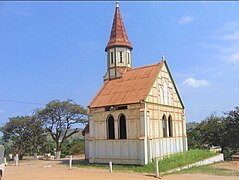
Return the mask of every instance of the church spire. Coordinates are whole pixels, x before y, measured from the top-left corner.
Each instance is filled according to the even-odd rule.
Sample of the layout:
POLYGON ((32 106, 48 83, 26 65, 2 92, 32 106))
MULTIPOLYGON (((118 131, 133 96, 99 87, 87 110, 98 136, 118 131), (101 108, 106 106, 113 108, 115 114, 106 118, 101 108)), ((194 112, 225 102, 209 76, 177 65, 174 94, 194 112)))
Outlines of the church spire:
POLYGON ((119 2, 117 0, 116 2, 116 6, 113 23, 111 33, 110 38, 107 45, 105 49, 106 52, 107 50, 108 49, 114 47, 126 47, 132 50, 133 48, 133 47, 128 39, 124 25, 120 12, 119 6, 119 2))
POLYGON ((132 52, 131 52, 133 48, 129 40, 128 39, 124 25, 122 18, 120 14, 119 5, 118 1, 116 1, 116 7, 113 22, 110 38, 106 47, 105 50, 107 53, 107 71, 104 77, 104 81, 121 77, 122 76, 122 72, 126 72, 124 70, 132 68, 132 52))

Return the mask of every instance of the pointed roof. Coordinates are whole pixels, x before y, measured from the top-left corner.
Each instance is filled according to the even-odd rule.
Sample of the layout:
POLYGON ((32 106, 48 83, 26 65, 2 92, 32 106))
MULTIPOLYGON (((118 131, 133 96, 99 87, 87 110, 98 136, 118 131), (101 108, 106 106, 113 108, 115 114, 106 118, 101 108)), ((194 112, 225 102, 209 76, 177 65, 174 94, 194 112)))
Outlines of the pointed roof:
POLYGON ((128 39, 124 25, 120 12, 119 5, 117 1, 116 3, 116 7, 114 17, 111 33, 110 38, 107 45, 105 49, 106 52, 108 50, 106 49, 116 46, 125 46, 131 49, 133 49, 133 47, 128 39))

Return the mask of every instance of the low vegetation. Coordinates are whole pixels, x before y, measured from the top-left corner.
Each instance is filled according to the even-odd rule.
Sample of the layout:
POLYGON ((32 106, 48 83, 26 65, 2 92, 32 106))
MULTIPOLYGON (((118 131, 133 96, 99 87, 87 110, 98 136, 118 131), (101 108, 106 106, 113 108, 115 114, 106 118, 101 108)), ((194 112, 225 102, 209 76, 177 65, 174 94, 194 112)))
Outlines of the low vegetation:
POLYGON ((179 172, 173 173, 176 174, 186 174, 191 173, 189 174, 194 173, 202 173, 214 175, 223 176, 239 176, 239 171, 235 171, 227 169, 214 167, 211 165, 205 165, 203 166, 193 167, 189 169, 183 170, 179 172))
MULTIPOLYGON (((159 166, 160 172, 165 172, 171 169, 172 169, 189 164, 217 155, 213 152, 212 152, 201 150, 192 150, 182 153, 174 154, 159 161, 159 166)), ((155 173, 155 162, 153 162, 143 166, 129 165, 113 165, 113 169, 115 170, 128 171, 143 173, 155 173)), ((89 163, 85 161, 81 161, 75 166, 80 167, 93 167, 104 168, 108 168, 108 164, 89 164, 89 163)))
POLYGON ((71 141, 66 141, 62 148, 62 152, 61 156, 64 157, 66 157, 68 155, 73 155, 84 154, 84 140, 79 138, 75 138, 71 141))

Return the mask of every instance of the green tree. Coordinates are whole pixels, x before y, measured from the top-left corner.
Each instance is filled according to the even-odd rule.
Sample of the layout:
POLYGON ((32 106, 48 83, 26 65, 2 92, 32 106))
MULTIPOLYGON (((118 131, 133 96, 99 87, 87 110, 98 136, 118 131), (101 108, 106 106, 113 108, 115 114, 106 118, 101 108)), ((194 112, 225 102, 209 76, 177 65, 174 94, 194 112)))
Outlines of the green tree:
POLYGON ((26 153, 36 152, 39 145, 46 141, 46 135, 42 126, 42 123, 35 118, 35 116, 19 116, 15 117, 9 118, 9 120, 2 128, 1 126, 1 130, 3 134, 3 138, 4 144, 6 144, 9 148, 9 152, 20 155, 19 156, 19 160, 20 158, 21 160, 26 153))
POLYGON ((222 117, 218 117, 214 115, 211 115, 211 116, 207 118, 203 121, 200 124, 196 129, 200 129, 199 130, 201 134, 201 139, 200 137, 201 144, 207 144, 211 146, 214 145, 223 146, 224 144, 224 139, 225 127, 223 122, 223 118, 222 117))
POLYGON ((191 149, 198 148, 205 148, 205 146, 209 146, 216 145, 224 147, 225 137, 225 131, 224 118, 222 117, 217 117, 217 116, 213 114, 207 118, 200 123, 195 127, 190 129, 189 128, 187 133, 188 137, 188 142, 189 148, 193 148, 191 149))
POLYGON ((78 132, 80 130, 77 128, 75 128, 77 124, 83 124, 87 123, 88 119, 87 112, 85 108, 75 103, 71 100, 63 101, 56 100, 48 103, 43 109, 39 110, 36 111, 36 115, 40 121, 41 120, 44 124, 45 128, 50 134, 52 138, 56 144, 56 158, 59 159, 61 154, 61 150, 65 141, 74 134, 78 132))
POLYGON ((73 155, 84 154, 85 147, 84 140, 79 138, 75 138, 71 141, 67 140, 64 144, 62 148, 62 155, 63 157, 67 155, 73 155))
POLYGON ((188 144, 190 148, 201 148, 206 144, 210 146, 211 145, 218 145, 222 147, 222 151, 226 156, 230 157, 231 154, 239 151, 239 107, 235 107, 235 109, 230 111, 226 113, 224 113, 224 116, 220 117, 213 115, 207 118, 194 128, 192 128, 188 129, 188 144))
POLYGON ((226 117, 224 121, 225 130, 224 134, 225 138, 224 143, 226 147, 231 149, 234 153, 235 152, 239 151, 239 107, 235 107, 235 109, 230 111, 227 113, 225 113, 226 117))
POLYGON ((197 149, 202 147, 201 138, 202 135, 201 134, 200 129, 196 128, 191 128, 187 130, 188 145, 189 149, 197 149))
POLYGON ((46 153, 54 154, 54 150, 56 147, 56 146, 55 142, 51 139, 48 138, 47 142, 45 144, 41 146, 40 151, 46 153))

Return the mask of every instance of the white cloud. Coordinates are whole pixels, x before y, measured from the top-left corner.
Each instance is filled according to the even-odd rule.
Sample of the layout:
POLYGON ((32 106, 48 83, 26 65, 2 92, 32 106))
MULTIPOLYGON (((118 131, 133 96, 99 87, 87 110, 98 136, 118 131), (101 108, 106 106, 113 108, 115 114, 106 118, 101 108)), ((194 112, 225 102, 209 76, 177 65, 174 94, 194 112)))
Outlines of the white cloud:
POLYGON ((230 22, 224 23, 224 25, 223 25, 219 28, 217 30, 218 33, 221 33, 230 32, 234 30, 238 29, 239 25, 239 22, 235 21, 230 22))
POLYGON ((180 25, 185 24, 191 23, 193 21, 193 17, 191 16, 185 16, 181 17, 178 21, 178 22, 180 25))
POLYGON ((215 31, 214 39, 212 39, 212 43, 207 44, 209 43, 203 44, 204 43, 199 44, 201 45, 208 48, 212 48, 217 50, 216 56, 224 61, 229 63, 233 63, 237 69, 239 62, 239 22, 234 22, 236 21, 232 22, 228 22, 224 24, 219 28, 215 31))
POLYGON ((223 40, 239 40, 239 31, 238 31, 231 33, 222 35, 221 38, 223 40))
POLYGON ((230 54, 230 55, 227 60, 230 62, 239 63, 239 52, 237 52, 230 54))
POLYGON ((204 86, 208 86, 209 84, 209 82, 208 81, 203 79, 199 80, 197 80, 191 77, 187 78, 182 84, 182 85, 186 85, 196 88, 204 86))
POLYGON ((1 109, 0 110, 0 114, 6 113, 5 112, 5 110, 1 109))

